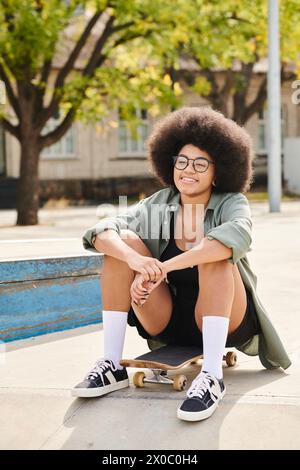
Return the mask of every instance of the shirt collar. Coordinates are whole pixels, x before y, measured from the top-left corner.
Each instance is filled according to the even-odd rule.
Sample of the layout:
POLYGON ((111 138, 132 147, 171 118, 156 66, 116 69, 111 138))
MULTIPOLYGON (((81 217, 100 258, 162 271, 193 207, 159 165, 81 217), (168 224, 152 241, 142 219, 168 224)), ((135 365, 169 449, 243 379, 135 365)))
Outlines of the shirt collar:
MULTIPOLYGON (((214 190, 213 189, 206 210, 214 210, 223 196, 223 194, 219 193, 214 190)), ((180 192, 176 189, 172 188, 172 194, 168 204, 170 206, 179 204, 180 198, 180 192)))

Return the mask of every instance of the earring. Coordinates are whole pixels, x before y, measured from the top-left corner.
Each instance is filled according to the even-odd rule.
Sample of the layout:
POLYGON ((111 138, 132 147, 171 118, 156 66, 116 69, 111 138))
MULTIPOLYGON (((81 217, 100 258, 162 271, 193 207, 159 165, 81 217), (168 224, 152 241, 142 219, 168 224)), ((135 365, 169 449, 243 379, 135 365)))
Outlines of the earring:
POLYGON ((216 184, 214 180, 212 183, 212 184, 215 188, 216 186, 216 184))

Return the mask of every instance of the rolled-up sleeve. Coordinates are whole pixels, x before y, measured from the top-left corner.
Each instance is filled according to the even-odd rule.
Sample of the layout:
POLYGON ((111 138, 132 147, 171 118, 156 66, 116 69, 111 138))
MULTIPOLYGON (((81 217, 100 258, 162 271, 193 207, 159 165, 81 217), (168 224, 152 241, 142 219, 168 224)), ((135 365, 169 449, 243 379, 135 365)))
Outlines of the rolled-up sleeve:
POLYGON ((231 198, 224 202, 224 205, 222 209, 221 220, 222 223, 219 226, 212 228, 207 232, 206 237, 211 240, 216 239, 226 246, 232 249, 232 257, 228 259, 233 265, 238 262, 249 251, 251 251, 252 235, 251 237, 252 227, 251 213, 248 200, 242 193, 238 193, 231 198))
POLYGON ((82 237, 82 241, 84 249, 94 252, 98 252, 94 246, 95 240, 97 236, 106 230, 111 229, 116 231, 120 234, 120 229, 131 229, 136 233, 140 235, 139 231, 141 226, 140 221, 141 207, 143 206, 144 200, 142 200, 133 207, 129 208, 127 212, 113 217, 107 217, 100 221, 96 224, 85 231, 82 237))

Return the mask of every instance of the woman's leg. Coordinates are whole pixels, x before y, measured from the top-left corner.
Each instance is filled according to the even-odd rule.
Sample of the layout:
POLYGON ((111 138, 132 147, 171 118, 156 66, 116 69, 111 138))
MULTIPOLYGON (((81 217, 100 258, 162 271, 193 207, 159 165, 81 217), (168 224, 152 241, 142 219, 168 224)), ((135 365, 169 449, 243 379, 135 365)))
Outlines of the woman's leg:
MULTIPOLYGON (((170 320, 172 312, 172 298, 168 287, 165 281, 162 281, 150 294, 146 302, 140 306, 131 303, 130 288, 135 276, 135 272, 124 262, 110 256, 104 255, 104 263, 101 276, 103 311, 115 311, 128 312, 131 304, 136 315, 143 327, 151 336, 155 336, 165 329, 170 320)), ((152 256, 152 254, 140 238, 133 232, 129 230, 121 230, 120 235, 123 241, 140 254, 146 256, 152 256)))
POLYGON ((203 345, 203 357, 202 370, 193 381, 187 393, 187 397, 177 411, 177 416, 181 419, 192 421, 196 421, 208 418, 214 411, 225 394, 226 390, 223 380, 222 361, 228 333, 236 330, 242 321, 245 314, 247 301, 246 292, 237 267, 226 260, 212 263, 202 264, 198 267, 199 275, 199 293, 195 308, 195 318, 198 328, 202 331, 203 345))
MULTIPOLYGON (((122 356, 127 324, 128 313, 131 303, 130 289, 135 273, 126 263, 108 255, 104 255, 104 263, 101 276, 102 288, 103 314, 104 352, 104 356, 78 385, 72 389, 72 395, 78 397, 96 397, 130 386, 126 369, 121 366, 119 362, 122 356)), ((167 284, 163 280, 150 294, 147 302, 140 306, 132 305, 140 322, 146 331, 152 336, 156 335, 166 327, 171 317, 172 311, 172 299, 167 284)), ((152 256, 143 242, 134 232, 122 229, 120 235, 124 242, 142 255, 152 256)))
POLYGON ((202 331, 203 343, 203 353, 204 357, 203 366, 203 370, 207 370, 212 373, 219 379, 223 377, 222 364, 222 359, 228 334, 236 330, 243 320, 246 311, 247 301, 247 297, 244 285, 236 265, 232 265, 228 260, 223 260, 218 262, 203 264, 198 267, 199 275, 199 293, 195 309, 195 319, 199 329, 202 331))
POLYGON ((195 317, 198 327, 202 332, 202 319, 203 315, 207 316, 214 315, 227 317, 230 319, 229 324, 229 334, 236 330, 242 322, 246 311, 247 303, 247 298, 245 288, 236 264, 234 265, 227 260, 223 260, 219 262, 202 264, 198 267, 199 275, 199 293, 195 308, 195 317))

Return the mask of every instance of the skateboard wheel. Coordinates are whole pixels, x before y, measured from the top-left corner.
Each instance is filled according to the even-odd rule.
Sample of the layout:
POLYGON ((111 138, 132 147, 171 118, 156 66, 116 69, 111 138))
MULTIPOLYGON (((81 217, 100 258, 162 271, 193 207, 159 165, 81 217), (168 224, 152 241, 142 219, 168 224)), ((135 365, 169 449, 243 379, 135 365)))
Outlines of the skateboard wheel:
POLYGON ((143 372, 136 372, 133 377, 133 384, 138 388, 143 388, 145 386, 144 381, 145 377, 145 373, 143 372))
POLYGON ((225 360, 228 367, 232 367, 236 365, 237 361, 237 356, 235 352, 228 352, 225 357, 225 360))
POLYGON ((178 391, 181 391, 185 389, 187 382, 187 378, 183 375, 175 375, 173 378, 173 388, 178 391))

